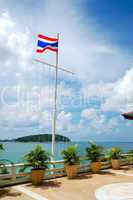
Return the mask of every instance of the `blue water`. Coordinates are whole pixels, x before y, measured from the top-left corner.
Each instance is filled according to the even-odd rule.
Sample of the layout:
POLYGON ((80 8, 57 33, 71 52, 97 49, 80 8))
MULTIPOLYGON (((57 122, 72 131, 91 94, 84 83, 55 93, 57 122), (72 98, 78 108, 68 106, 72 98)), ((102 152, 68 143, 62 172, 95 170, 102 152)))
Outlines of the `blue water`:
MULTIPOLYGON (((22 162, 23 156, 36 146, 36 144, 40 144, 40 143, 26 143, 10 142, 7 142, 3 143, 3 144, 5 148, 5 151, 0 154, 0 159, 5 159, 5 158, 10 160, 16 163, 22 162)), ((61 155, 61 151, 71 145, 78 144, 78 149, 81 155, 85 155, 85 149, 88 145, 88 142, 72 142, 68 143, 56 143, 56 159, 62 159, 61 155)), ((123 150, 123 152, 127 152, 128 150, 133 149, 133 142, 100 142, 98 143, 102 145, 106 148, 110 148, 116 146, 118 146, 122 148, 123 150)), ((51 148, 51 143, 41 143, 41 145, 47 150, 50 152, 51 148)))

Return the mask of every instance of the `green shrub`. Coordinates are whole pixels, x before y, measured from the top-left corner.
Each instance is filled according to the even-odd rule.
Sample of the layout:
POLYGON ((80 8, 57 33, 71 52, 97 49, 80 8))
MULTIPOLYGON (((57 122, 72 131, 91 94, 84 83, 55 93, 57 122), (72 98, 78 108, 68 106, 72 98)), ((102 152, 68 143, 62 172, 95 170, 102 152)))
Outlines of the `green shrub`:
POLYGON ((65 151, 64 149, 61 153, 66 164, 71 165, 75 165, 80 163, 80 160, 77 149, 77 145, 73 145, 75 146, 69 146, 65 151))
POLYGON ((89 142, 89 147, 86 148, 86 157, 93 162, 97 162, 102 160, 101 159, 104 157, 103 150, 104 150, 102 146, 97 144, 94 142, 89 142))
MULTIPOLYGON (((13 162, 7 159, 0 159, 0 166, 2 166, 2 167, 0 171, 1 174, 8 174, 9 172, 6 166, 6 164, 13 164, 13 162)), ((0 151, 4 151, 5 150, 3 145, 1 143, 0 145, 0 151)))
POLYGON ((3 144, 0 144, 0 151, 3 151, 4 149, 3 144))
POLYGON ((128 154, 128 160, 131 165, 133 164, 133 149, 129 151, 128 154))
MULTIPOLYGON (((4 151, 4 149, 3 144, 0 144, 0 152, 3 151, 4 151)), ((0 165, 4 165, 3 160, 0 159, 0 165)))
POLYGON ((9 172, 7 168, 8 167, 3 166, 3 168, 1 168, 0 173, 1 174, 9 174, 9 172))
POLYGON ((50 161, 50 155, 48 151, 47 153, 46 149, 45 151, 41 145, 37 145, 33 150, 24 156, 24 160, 29 164, 31 165, 33 169, 44 169, 48 168, 48 161, 50 161))
POLYGON ((121 148, 117 147, 113 147, 109 152, 109 158, 112 159, 119 159, 123 156, 122 155, 121 156, 122 152, 121 148))

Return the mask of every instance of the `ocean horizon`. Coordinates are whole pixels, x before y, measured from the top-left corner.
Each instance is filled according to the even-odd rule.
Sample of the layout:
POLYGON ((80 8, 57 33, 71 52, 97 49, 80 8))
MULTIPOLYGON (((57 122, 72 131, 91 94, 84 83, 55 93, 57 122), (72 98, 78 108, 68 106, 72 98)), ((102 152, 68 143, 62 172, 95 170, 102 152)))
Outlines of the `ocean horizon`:
MULTIPOLYGON (((7 158, 6 159, 11 161, 15 163, 19 163, 23 162, 23 156, 31 150, 38 144, 41 144, 47 151, 51 152, 51 143, 49 142, 42 143, 36 142, 20 143, 22 142, 2 142, 5 148, 5 151, 2 152, 1 157, 3 159, 7 158)), ((70 142, 56 142, 56 149, 55 156, 55 160, 62 160, 61 151, 71 145, 77 144, 80 155, 84 156, 85 154, 85 149, 88 145, 88 140, 87 142, 83 141, 74 141, 70 142)), ((102 142, 96 142, 101 145, 105 148, 109 149, 115 146, 116 146, 120 147, 123 151, 123 153, 127 152, 132 149, 133 149, 133 142, 115 142, 106 141, 102 142)))

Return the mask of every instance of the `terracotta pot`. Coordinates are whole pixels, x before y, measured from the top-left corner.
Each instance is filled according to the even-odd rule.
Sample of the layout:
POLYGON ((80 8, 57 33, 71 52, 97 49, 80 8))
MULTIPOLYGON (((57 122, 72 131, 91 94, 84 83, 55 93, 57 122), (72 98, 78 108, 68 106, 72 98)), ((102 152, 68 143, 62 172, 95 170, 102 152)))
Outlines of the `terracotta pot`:
POLYGON ((42 169, 36 169, 38 170, 34 169, 33 169, 31 173, 32 180, 32 184, 35 185, 39 185, 43 184, 44 174, 44 170, 42 169))
POLYGON ((120 169, 120 160, 118 159, 113 159, 111 160, 112 166, 112 168, 115 169, 120 169))
POLYGON ((69 179, 73 178, 77 176, 78 169, 77 165, 65 165, 65 167, 68 178, 71 178, 69 179))
POLYGON ((93 173, 99 173, 101 168, 101 162, 94 162, 92 163, 91 164, 91 169, 93 173))

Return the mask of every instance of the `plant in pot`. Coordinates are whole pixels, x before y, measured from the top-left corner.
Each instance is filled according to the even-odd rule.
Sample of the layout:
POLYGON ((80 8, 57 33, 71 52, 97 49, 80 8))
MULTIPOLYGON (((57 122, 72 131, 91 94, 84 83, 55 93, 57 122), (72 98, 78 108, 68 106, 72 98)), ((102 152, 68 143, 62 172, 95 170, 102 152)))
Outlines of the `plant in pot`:
POLYGON ((122 152, 120 148, 118 147, 114 147, 110 150, 109 154, 110 160, 111 158, 112 168, 115 169, 120 169, 120 158, 122 157, 121 153, 122 155, 122 152))
POLYGON ((73 178, 77 176, 78 168, 79 163, 80 165, 80 160, 77 149, 77 145, 73 145, 75 146, 70 146, 66 149, 61 152, 62 155, 65 163, 65 167, 68 179, 69 178, 73 178))
POLYGON ((128 152, 128 156, 127 159, 128 157, 128 162, 131 167, 133 167, 133 149, 132 149, 128 152))
POLYGON ((0 144, 0 151, 3 151, 4 149, 3 144, 0 144))
MULTIPOLYGON (((0 166, 2 166, 0 169, 0 174, 9 174, 9 172, 6 166, 6 164, 11 164, 11 165, 15 164, 11 161, 7 159, 0 159, 0 166)), ((5 151, 5 149, 3 145, 4 144, 0 144, 0 152, 5 151)))
MULTIPOLYGON (((33 150, 24 156, 24 159, 32 168, 31 172, 32 182, 33 185, 41 185, 43 182, 45 168, 46 170, 48 167, 48 161, 50 161, 50 155, 48 151, 47 153, 46 149, 45 151, 41 145, 37 145, 33 150)), ((25 169, 27 165, 25 165, 24 169, 25 169)))
MULTIPOLYGON (((0 152, 4 151, 4 149, 3 144, 0 144, 0 152)), ((0 159, 0 165, 3 165, 3 160, 0 159)))
POLYGON ((91 169, 93 173, 99 173, 101 168, 101 160, 103 156, 103 147, 99 145, 94 142, 89 142, 89 147, 86 148, 86 156, 91 162, 91 169))

